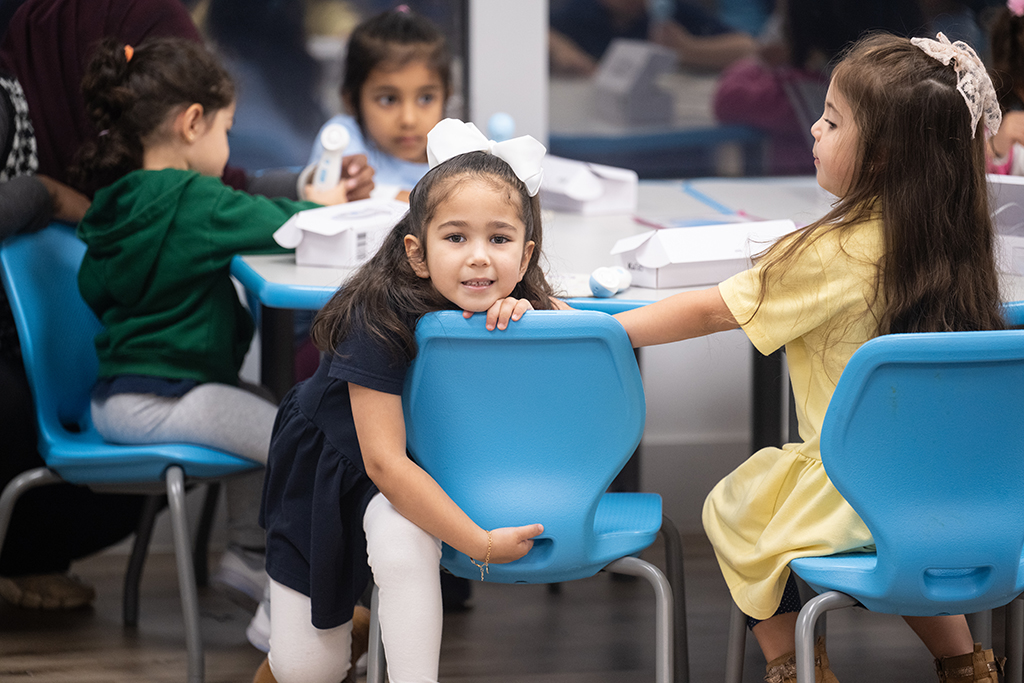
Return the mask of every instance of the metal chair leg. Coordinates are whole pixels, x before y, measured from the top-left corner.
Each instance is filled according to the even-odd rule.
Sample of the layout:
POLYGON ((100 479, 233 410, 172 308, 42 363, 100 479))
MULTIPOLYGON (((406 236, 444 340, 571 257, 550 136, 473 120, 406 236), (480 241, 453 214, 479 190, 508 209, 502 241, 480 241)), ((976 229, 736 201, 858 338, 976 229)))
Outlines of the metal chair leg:
POLYGON ((671 585, 674 604, 673 617, 674 682, 679 683, 689 683, 688 639, 686 613, 684 565, 681 537, 671 519, 663 515, 661 531, 665 544, 666 562, 666 572, 671 585))
POLYGON ((1015 600, 1011 601, 1006 607, 1005 652, 1006 659, 1005 676, 1006 683, 1024 683, 1024 597, 1018 596, 1015 600))
POLYGON ((62 482, 61 478, 49 468, 41 467, 20 473, 10 481, 0 494, 0 549, 2 549, 13 509, 19 497, 25 492, 35 487, 62 482))
POLYGON ((795 631, 796 653, 797 683, 815 683, 814 650, 815 626, 819 616, 829 611, 858 604, 855 599, 845 594, 835 591, 828 591, 817 596, 806 603, 801 610, 798 617, 795 631))
POLYGON ((193 566, 185 504, 184 474, 180 467, 170 466, 165 474, 168 499, 170 511, 183 616, 188 660, 188 683, 204 683, 204 656, 199 624, 198 597, 193 566))
POLYGON ((140 586, 141 578, 156 518, 163 504, 164 495, 149 495, 146 500, 138 525, 135 539, 125 575, 123 593, 122 614, 124 626, 128 628, 135 628, 138 623, 140 586))
POLYGON ((369 639, 367 657, 367 674, 366 679, 367 683, 384 683, 386 664, 379 621, 379 604, 378 587, 374 584, 372 590, 371 605, 370 610, 371 614, 370 618, 369 639))
POLYGON ((193 562, 197 586, 204 587, 208 585, 209 577, 208 546, 217 506, 220 488, 220 482, 208 482, 206 486, 206 493, 193 545, 193 562))
POLYGON ((742 683, 745 658, 746 630, 747 617, 734 602, 732 604, 730 614, 728 641, 727 645, 725 683, 742 683))
POLYGON ((984 649, 992 649, 992 610, 985 610, 980 612, 965 615, 974 641, 981 643, 984 649))
POLYGON ((655 565, 635 557, 624 557, 613 562, 606 566, 606 570, 645 578, 654 588, 656 600, 656 646, 655 679, 657 683, 669 683, 674 675, 672 646, 673 608, 672 588, 665 576, 655 565))

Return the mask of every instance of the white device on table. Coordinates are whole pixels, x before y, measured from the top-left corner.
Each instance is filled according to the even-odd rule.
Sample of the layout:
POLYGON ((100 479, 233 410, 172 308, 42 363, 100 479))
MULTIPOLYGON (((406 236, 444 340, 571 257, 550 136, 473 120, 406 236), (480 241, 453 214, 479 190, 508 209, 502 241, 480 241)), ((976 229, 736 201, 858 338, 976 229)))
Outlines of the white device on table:
POLYGON ((605 298, 611 297, 629 287, 633 278, 628 270, 620 266, 614 267, 599 267, 592 274, 590 278, 590 287, 594 297, 605 298))
POLYGON ((342 156, 350 141, 350 135, 344 126, 337 124, 331 124, 324 129, 320 135, 320 143, 324 150, 314 172, 313 181, 313 186, 318 189, 325 189, 334 187, 340 182, 342 171, 342 156))

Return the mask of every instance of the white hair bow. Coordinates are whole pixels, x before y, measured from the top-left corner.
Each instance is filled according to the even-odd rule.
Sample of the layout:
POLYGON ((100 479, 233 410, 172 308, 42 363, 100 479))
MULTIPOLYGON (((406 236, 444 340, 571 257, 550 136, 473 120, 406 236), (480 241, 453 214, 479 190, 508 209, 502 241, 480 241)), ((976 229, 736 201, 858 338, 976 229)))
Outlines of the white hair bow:
POLYGON ((451 118, 447 118, 438 123, 427 135, 427 157, 431 168, 458 155, 475 151, 484 151, 496 156, 509 164, 515 174, 526 186, 530 196, 537 196, 543 176, 541 162, 546 152, 545 146, 529 135, 522 136, 499 142, 487 139, 473 123, 451 118))
POLYGON ((934 40, 925 38, 912 38, 911 43, 946 66, 952 63, 958 79, 957 87, 970 111, 972 128, 970 136, 974 137, 978 122, 984 117, 985 126, 990 136, 998 131, 1002 116, 993 85, 984 65, 972 47, 963 41, 950 42, 944 34, 939 32, 934 40))

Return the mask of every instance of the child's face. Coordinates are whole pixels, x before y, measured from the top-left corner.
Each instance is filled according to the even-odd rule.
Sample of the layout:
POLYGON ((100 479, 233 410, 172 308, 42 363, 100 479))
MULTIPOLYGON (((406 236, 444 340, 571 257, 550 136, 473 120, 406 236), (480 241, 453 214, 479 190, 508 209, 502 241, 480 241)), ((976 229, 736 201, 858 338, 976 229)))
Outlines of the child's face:
POLYGON ((406 251, 414 271, 420 278, 430 278, 437 291, 461 309, 473 312, 486 311, 493 303, 510 295, 525 273, 533 252, 534 242, 525 240, 525 227, 517 207, 512 204, 507 190, 479 179, 458 181, 450 196, 441 202, 423 234, 424 244, 411 234, 405 237, 406 251), (426 259, 421 259, 425 248, 426 259))
POLYGON ((369 136, 379 149, 395 157, 409 162, 426 163, 426 134, 443 118, 444 98, 444 87, 440 76, 422 61, 413 61, 397 70, 373 69, 363 85, 359 96, 364 125, 369 136))
POLYGON ((231 104, 197 120, 192 139, 187 151, 187 165, 190 170, 195 170, 204 175, 215 177, 222 176, 229 157, 228 133, 232 127, 235 109, 235 103, 231 104))
POLYGON ((852 110, 845 98, 839 90, 830 84, 825 101, 825 110, 821 118, 812 125, 811 132, 815 141, 813 151, 817 175, 817 182, 822 188, 839 197, 844 196, 850 187, 856 167, 860 133, 854 119, 852 110))

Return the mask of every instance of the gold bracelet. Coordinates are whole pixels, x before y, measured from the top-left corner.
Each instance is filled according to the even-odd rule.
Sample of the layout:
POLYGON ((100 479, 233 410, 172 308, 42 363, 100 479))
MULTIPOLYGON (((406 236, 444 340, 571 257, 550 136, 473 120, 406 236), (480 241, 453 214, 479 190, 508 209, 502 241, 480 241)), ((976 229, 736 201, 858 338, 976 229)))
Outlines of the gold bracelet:
POLYGON ((471 557, 470 560, 474 565, 480 568, 481 574, 480 580, 484 581, 485 572, 489 574, 489 560, 492 548, 492 538, 491 531, 486 531, 488 540, 488 544, 486 554, 483 562, 481 563, 471 557))

